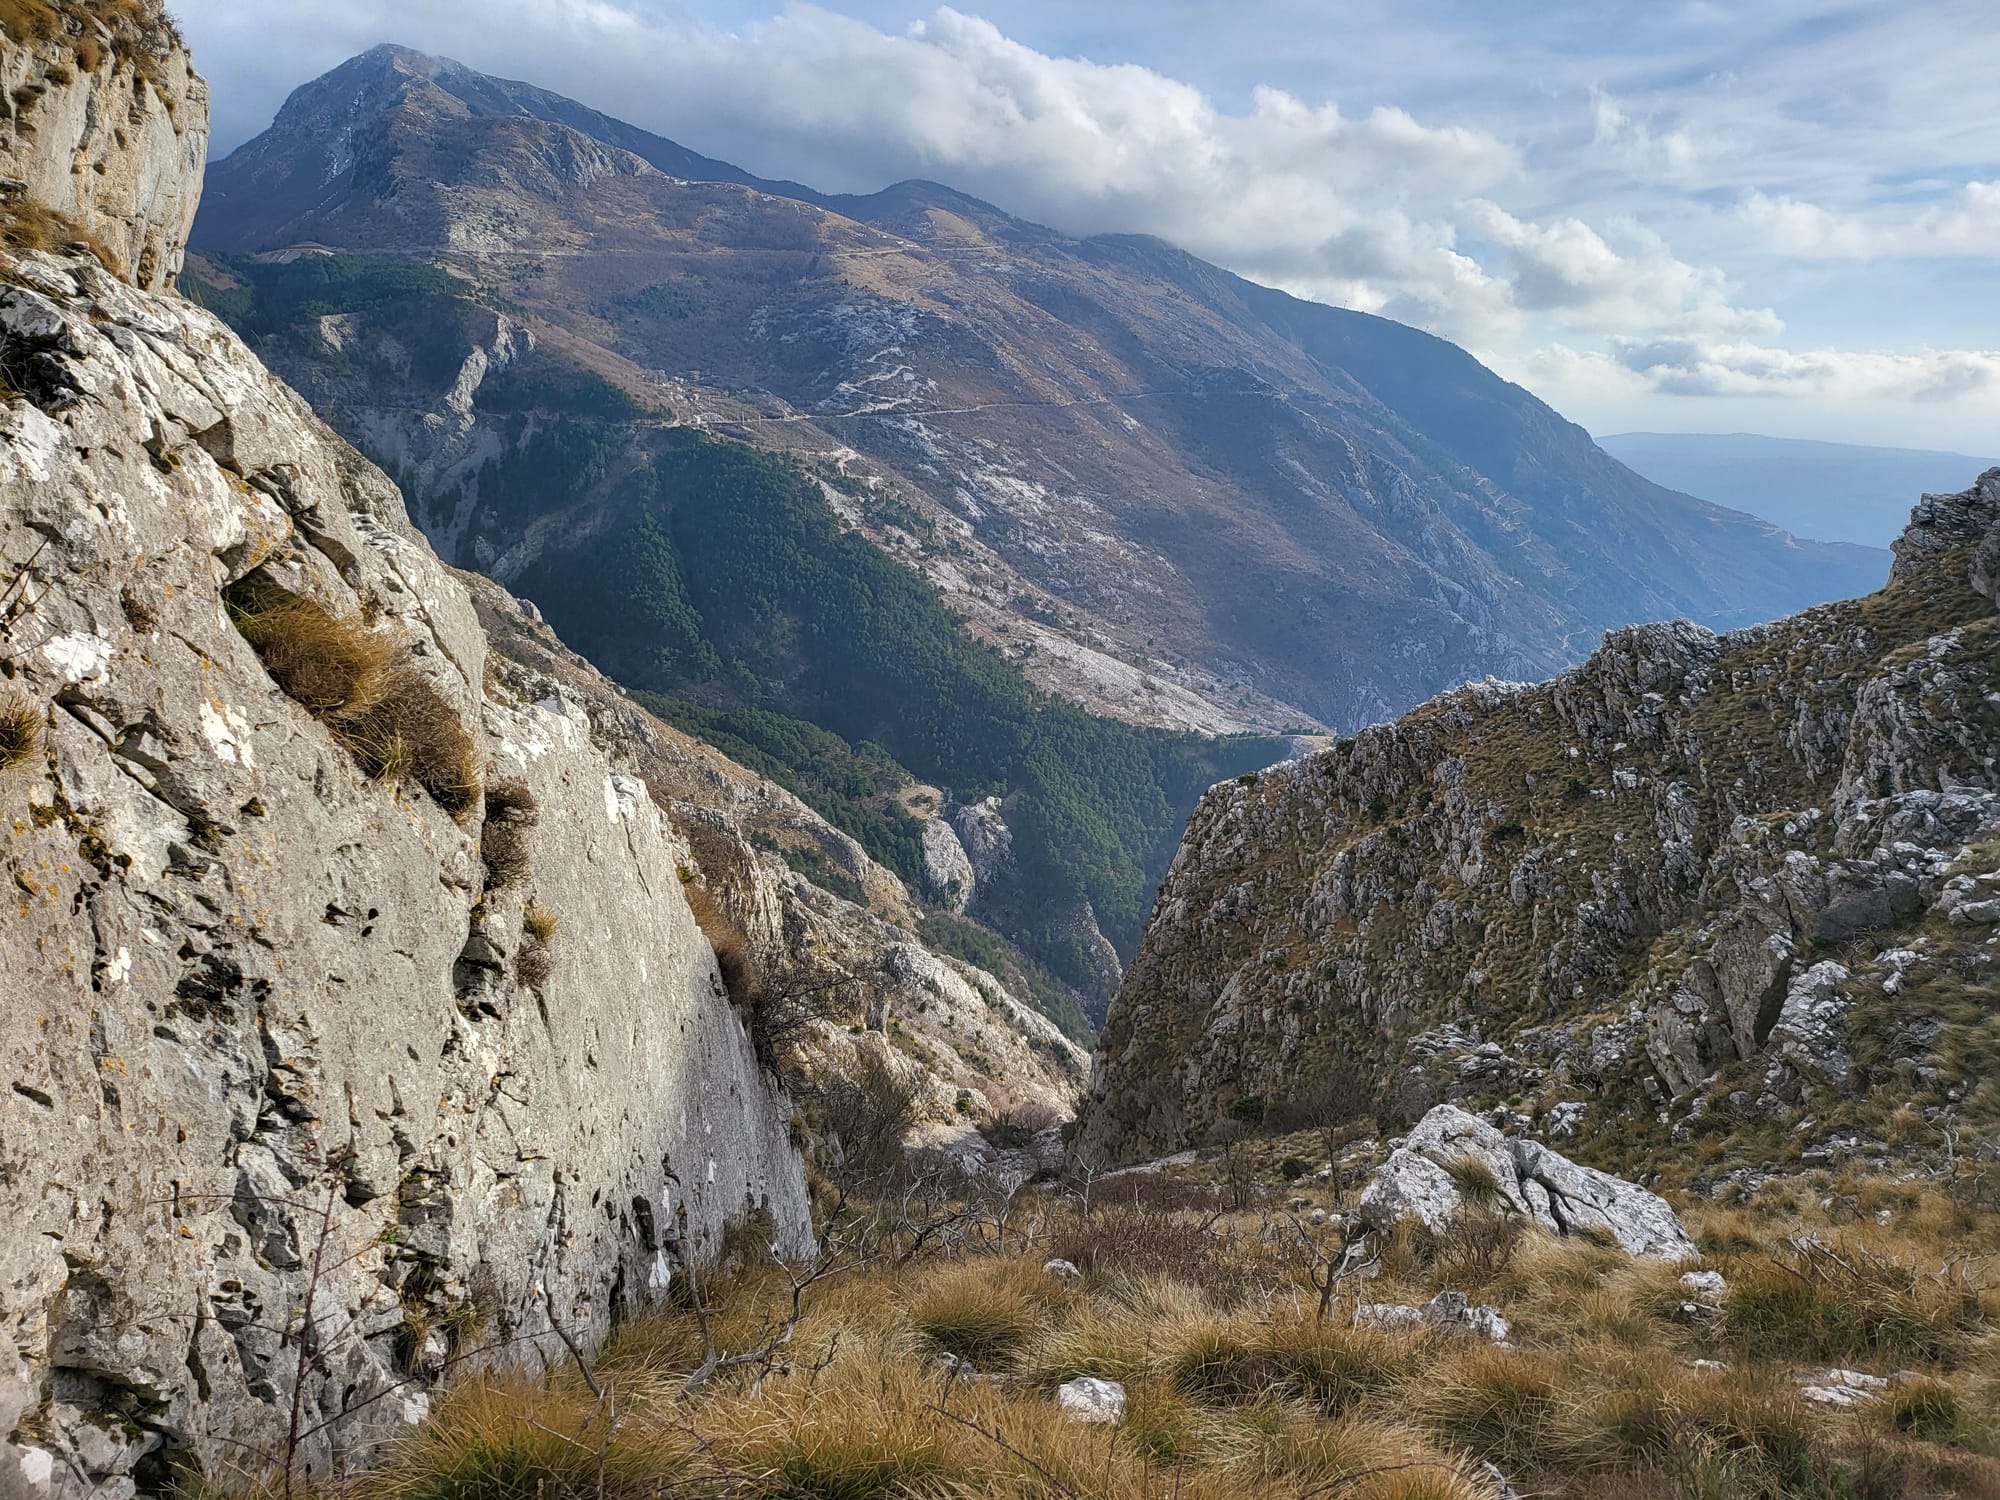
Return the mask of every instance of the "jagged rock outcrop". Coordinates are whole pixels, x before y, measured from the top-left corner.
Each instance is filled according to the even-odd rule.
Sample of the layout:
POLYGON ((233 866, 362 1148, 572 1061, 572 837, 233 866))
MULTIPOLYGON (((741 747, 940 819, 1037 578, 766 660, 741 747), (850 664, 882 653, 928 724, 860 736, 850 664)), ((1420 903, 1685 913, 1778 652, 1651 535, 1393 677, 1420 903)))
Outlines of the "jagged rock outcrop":
POLYGON ((208 92, 168 22, 136 5, 100 7, 65 0, 23 0, 7 24, 35 34, 9 35, 0 53, 0 212, 56 213, 107 252, 113 268, 148 290, 169 289, 181 270, 186 239, 196 211, 208 139, 208 92))
MULTIPOLYGON (((235 1466, 280 1447, 299 1378, 309 1463, 366 1446, 423 1411, 425 1385, 463 1361, 550 1363, 565 1358, 554 1324, 587 1348, 738 1218, 757 1216, 785 1246, 809 1241, 805 1185, 787 1119, 680 891, 689 851, 630 758, 569 701, 521 692, 491 655, 469 592, 408 523, 395 487, 337 438, 205 311, 117 279, 91 254, 0 255, 0 716, 3 720, 0 961, 0 1491, 107 1496, 157 1489, 173 1465, 235 1466), (351 690, 339 704, 313 690, 333 678, 351 690)), ((130 266, 142 281, 166 276, 195 182, 101 173, 91 211, 156 246, 130 266)), ((55 120, 125 128, 82 71, 39 98, 40 142, 73 150, 55 120)), ((155 76, 183 79, 179 125, 198 140, 200 93, 178 52, 155 76)))
POLYGON ((1239 1099, 1276 1109, 1307 1096, 1322 1069, 1360 1070, 1365 1106, 1407 1121, 1445 1099, 1508 1104, 1607 1160, 1678 1169, 1687 1154, 1657 1158, 1661 1138, 1730 1140, 1760 1120, 1795 1124, 1790 1151, 1940 1129, 1945 1110, 1991 1135, 1991 1091, 1978 1091, 1977 994, 1991 993, 2000 889, 2000 618, 1993 607, 2000 540, 2000 469, 1961 495, 1928 497, 1916 508, 1882 592, 1720 637, 1684 622, 1614 631, 1584 666, 1542 685, 1474 683, 1310 758, 1212 789, 1196 813, 1104 1032, 1080 1137, 1102 1159, 1142 1159, 1195 1141, 1239 1099))
POLYGON ((1470 1213, 1515 1215, 1557 1235, 1607 1234, 1628 1254, 1695 1260, 1700 1254, 1666 1201, 1635 1184, 1579 1164, 1535 1141, 1508 1137, 1492 1125, 1448 1104, 1429 1111, 1369 1181, 1358 1204, 1357 1215, 1382 1231, 1408 1220, 1437 1235, 1447 1235, 1470 1213))

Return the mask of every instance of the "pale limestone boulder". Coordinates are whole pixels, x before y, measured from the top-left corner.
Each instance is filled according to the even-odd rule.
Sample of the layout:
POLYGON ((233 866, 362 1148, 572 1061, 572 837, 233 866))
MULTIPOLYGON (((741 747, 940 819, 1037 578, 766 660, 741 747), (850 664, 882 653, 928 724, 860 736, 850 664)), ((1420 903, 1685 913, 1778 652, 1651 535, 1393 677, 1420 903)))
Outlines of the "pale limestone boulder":
POLYGON ((1366 1186, 1356 1211, 1363 1220, 1383 1230, 1411 1220, 1436 1235, 1447 1235, 1471 1211, 1519 1215, 1559 1235, 1605 1231, 1629 1254, 1693 1260, 1699 1254, 1666 1201, 1633 1183, 1578 1164, 1538 1142, 1508 1136, 1456 1106, 1442 1105, 1428 1112, 1366 1186), (1474 1202, 1461 1183, 1472 1171, 1492 1181, 1491 1196, 1474 1202))
POLYGON ((1119 1425, 1124 1421, 1127 1404, 1127 1395, 1122 1383, 1084 1375, 1063 1384, 1057 1390, 1058 1404, 1064 1415, 1081 1423, 1100 1425, 1119 1425))

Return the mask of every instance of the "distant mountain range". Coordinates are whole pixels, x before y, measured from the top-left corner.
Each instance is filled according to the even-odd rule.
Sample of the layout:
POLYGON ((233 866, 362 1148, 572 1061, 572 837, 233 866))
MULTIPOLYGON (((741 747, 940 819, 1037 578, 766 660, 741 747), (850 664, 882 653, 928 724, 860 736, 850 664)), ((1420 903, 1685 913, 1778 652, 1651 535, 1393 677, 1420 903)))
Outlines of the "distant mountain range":
MULTIPOLYGON (((1678 614, 1730 626, 1875 586, 1887 566, 1879 553, 1797 543, 1767 525, 1642 480, 1542 403, 1449 344, 1393 322, 1287 297, 1148 238, 1061 236, 940 185, 912 181, 868 197, 835 198, 747 174, 550 93, 385 46, 296 91, 270 130, 210 169, 195 246, 235 258, 311 245, 440 264, 466 280, 549 361, 589 369, 672 419, 837 467, 921 517, 922 527, 862 526, 937 584, 980 636, 1004 644, 1042 684, 1129 719, 1210 728, 1357 724, 1384 717, 1471 675, 1537 676, 1579 658, 1609 626, 1678 614)), ((449 553, 516 577, 534 549, 477 488, 480 442, 440 444, 416 422, 458 379, 458 365, 326 394, 331 417, 406 463, 418 513, 449 553)), ((306 356, 276 357, 310 391, 306 356)))
POLYGON ((1865 446, 1738 434, 1668 434, 1637 432, 1599 437, 1599 446, 1653 481, 1756 516, 1800 537, 1880 547, 1900 534, 1908 520, 1913 498, 1923 493, 1955 493, 1964 489, 1978 474, 2000 462, 1950 452, 1865 446))
POLYGON ((563 638, 673 721, 796 792, 883 862, 947 903, 964 895, 935 827, 949 817, 978 873, 972 910, 1091 1004, 1109 996, 1200 790, 1281 758, 1288 734, 1377 721, 1466 678, 1540 676, 1583 655, 1611 625, 1678 614, 1729 627, 1876 586, 1886 553, 1811 542, 1640 478, 1545 405, 1450 344, 1398 324, 1260 288, 1150 238, 1070 238, 930 182, 849 199, 758 178, 542 90, 384 46, 295 91, 268 132, 210 168, 185 289, 222 315, 343 434, 398 477, 414 516, 447 560, 488 573, 538 605, 563 638))

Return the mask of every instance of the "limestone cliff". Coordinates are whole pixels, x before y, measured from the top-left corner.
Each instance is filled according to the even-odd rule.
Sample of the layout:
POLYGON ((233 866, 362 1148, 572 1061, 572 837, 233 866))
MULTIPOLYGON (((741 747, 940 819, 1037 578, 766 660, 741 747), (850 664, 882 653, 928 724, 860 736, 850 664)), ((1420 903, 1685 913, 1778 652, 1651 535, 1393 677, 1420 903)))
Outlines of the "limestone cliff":
POLYGON ((627 754, 561 695, 540 696, 491 655, 470 592, 409 526, 398 494, 201 309, 142 289, 171 276, 201 154, 201 89, 178 49, 140 72, 51 66, 54 50, 8 43, 0 69, 45 84, 12 136, 23 203, 74 219, 112 253, 0 252, 0 880, 0 1492, 115 1495, 160 1484, 173 1464, 250 1468, 281 1445, 298 1383, 309 1459, 358 1450, 423 1409, 425 1388, 463 1359, 549 1363, 566 1357, 552 1322, 586 1347, 736 1218, 757 1214, 794 1247, 808 1239, 804 1176, 787 1121, 681 893, 690 852, 627 754))
POLYGON ((499 656, 493 669, 521 695, 565 706, 638 772, 687 845, 687 874, 709 891, 764 973, 773 977, 812 969, 849 979, 806 1049, 821 1066, 845 1070, 858 1047, 874 1050, 921 1083, 918 1124, 961 1128, 1019 1112, 1061 1116, 1073 1114, 1087 1077, 1089 1055, 996 975, 923 941, 924 911, 902 880, 794 795, 647 713, 533 619, 500 586, 478 575, 463 574, 499 656))
POLYGON ((197 207, 208 140, 207 89, 169 23, 155 7, 132 0, 87 5, 78 0, 20 0, 8 8, 6 40, 0 58, 0 210, 59 215, 67 231, 96 244, 113 268, 147 290, 169 289, 181 268, 186 238, 197 207))
POLYGON ((1104 1032, 1081 1135, 1086 1151, 1123 1159, 1183 1146, 1229 1113, 1278 1121, 1336 1107, 1406 1119, 1444 1098, 1505 1105, 1613 1161, 1692 1172, 1889 1149, 1982 1150, 2000 1127, 2000 1096, 1985 1069, 2000 952, 2000 469, 1966 493, 1918 505, 1884 591, 1722 637, 1685 623, 1616 630, 1583 666, 1542 685, 1474 683, 1311 758, 1214 788, 1197 811, 1104 1032))

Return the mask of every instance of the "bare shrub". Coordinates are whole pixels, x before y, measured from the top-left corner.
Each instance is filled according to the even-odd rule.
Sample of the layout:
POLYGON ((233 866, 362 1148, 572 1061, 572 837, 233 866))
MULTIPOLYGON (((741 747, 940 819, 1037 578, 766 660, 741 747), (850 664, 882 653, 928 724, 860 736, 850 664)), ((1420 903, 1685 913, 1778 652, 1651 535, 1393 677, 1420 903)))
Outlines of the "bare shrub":
POLYGON ((810 1091, 797 1066, 799 1050, 823 1021, 837 1021, 855 1012, 853 978, 845 972, 824 963, 808 960, 789 964, 771 974, 760 975, 754 987, 747 1025, 759 1062, 796 1092, 810 1091))
POLYGON ((525 782, 515 779, 487 785, 485 792, 485 820, 481 832, 481 856, 487 870, 489 885, 505 886, 523 877, 529 868, 528 830, 539 821, 539 805, 525 782))
POLYGON ((1051 1255, 1071 1262, 1087 1274, 1118 1274, 1135 1277, 1159 1276, 1198 1286, 1218 1286, 1233 1276, 1228 1264, 1229 1243, 1212 1223, 1168 1212, 1115 1208, 1064 1224, 1051 1238, 1051 1255))
POLYGON ((898 1070, 888 1059, 869 1047, 859 1050, 853 1075, 837 1074, 823 1079, 810 1102, 810 1112, 823 1139, 835 1147, 831 1164, 834 1179, 847 1192, 888 1183, 903 1165, 903 1141, 916 1120, 925 1082, 920 1074, 898 1070))

